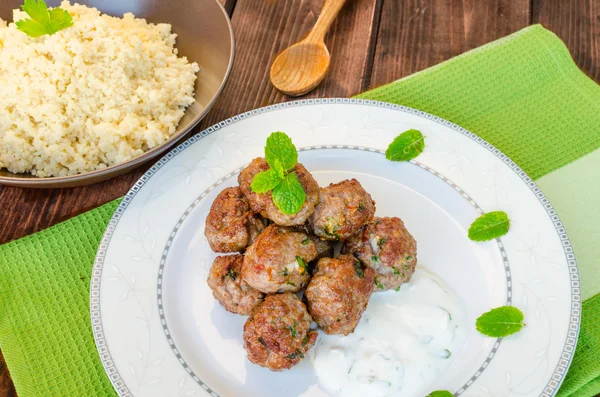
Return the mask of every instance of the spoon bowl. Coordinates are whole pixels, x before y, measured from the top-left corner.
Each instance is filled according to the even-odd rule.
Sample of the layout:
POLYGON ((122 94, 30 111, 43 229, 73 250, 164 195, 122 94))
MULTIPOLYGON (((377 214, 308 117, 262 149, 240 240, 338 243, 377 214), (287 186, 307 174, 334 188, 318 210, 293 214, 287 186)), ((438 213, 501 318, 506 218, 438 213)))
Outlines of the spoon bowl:
POLYGON ((277 57, 272 66, 270 72, 270 78, 273 85, 280 91, 290 96, 300 96, 310 91, 320 84, 327 74, 330 64, 330 54, 324 43, 314 43, 306 40, 295 44, 284 51, 277 57))

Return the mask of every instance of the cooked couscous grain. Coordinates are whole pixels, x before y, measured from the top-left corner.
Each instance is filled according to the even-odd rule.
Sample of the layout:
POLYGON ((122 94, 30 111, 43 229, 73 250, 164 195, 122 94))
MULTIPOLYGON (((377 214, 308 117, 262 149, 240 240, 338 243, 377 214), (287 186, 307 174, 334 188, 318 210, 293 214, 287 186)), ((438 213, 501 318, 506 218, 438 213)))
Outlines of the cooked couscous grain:
MULTIPOLYGON (((198 65, 178 56, 175 47, 175 35, 168 24, 151 24, 129 13, 120 18, 103 15, 96 9, 63 1, 61 7, 72 15, 73 25, 53 35, 32 38, 17 29, 14 23, 8 24, 0 19, 0 167, 16 173, 29 172, 40 177, 71 175, 100 169, 126 161, 166 141, 174 132, 187 107, 194 102, 194 85, 198 65)), ((14 10, 14 21, 28 17, 23 11, 14 10)))

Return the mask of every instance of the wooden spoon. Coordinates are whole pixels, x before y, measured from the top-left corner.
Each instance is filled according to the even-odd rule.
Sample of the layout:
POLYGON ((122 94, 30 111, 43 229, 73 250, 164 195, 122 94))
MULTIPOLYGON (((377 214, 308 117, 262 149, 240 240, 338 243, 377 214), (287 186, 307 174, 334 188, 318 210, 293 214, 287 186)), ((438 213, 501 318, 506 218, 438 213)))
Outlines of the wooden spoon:
POLYGON ((275 60, 270 71, 270 79, 273 86, 283 93, 290 96, 299 96, 307 93, 315 88, 324 78, 329 68, 330 62, 329 52, 324 42, 324 37, 346 0, 325 0, 321 13, 315 25, 306 38, 286 49, 275 60))

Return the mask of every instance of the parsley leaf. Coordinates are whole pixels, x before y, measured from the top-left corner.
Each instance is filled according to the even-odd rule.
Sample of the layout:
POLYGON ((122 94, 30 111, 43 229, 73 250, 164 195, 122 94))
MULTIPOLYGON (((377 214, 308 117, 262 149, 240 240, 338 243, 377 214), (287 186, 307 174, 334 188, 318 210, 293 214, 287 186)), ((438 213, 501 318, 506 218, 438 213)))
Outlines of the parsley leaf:
POLYGON ((353 263, 354 270, 356 275, 360 278, 364 278, 364 270, 360 261, 356 260, 353 263))
POLYGON ((258 173, 253 179, 250 186, 253 192, 258 193, 266 193, 271 190, 272 190, 280 183, 281 179, 272 168, 265 171, 258 173))
POLYGON ((230 268, 227 273, 226 276, 226 277, 230 277, 231 279, 235 281, 237 276, 237 274, 234 269, 230 268))
POLYGON ((307 265, 303 258, 299 256, 296 256, 296 260, 298 264, 299 268, 299 273, 302 274, 307 270, 307 265))
POLYGON ((510 227, 510 221, 506 213, 502 211, 494 211, 483 215, 476 219, 471 225, 468 231, 468 237, 474 241, 486 241, 494 239, 504 235, 507 233, 510 227))
POLYGON ((291 138, 282 132, 274 132, 266 139, 265 154, 265 158, 270 167, 273 168, 282 167, 284 172, 293 168, 297 164, 298 156, 296 148, 292 142, 291 138), (281 164, 276 165, 276 161, 281 164))
POLYGON ((427 395, 426 397, 453 397, 453 394, 450 392, 446 390, 437 390, 439 391, 434 391, 427 395))
POLYGON ((31 37, 39 37, 46 34, 51 35, 61 30, 73 25, 72 18, 68 11, 57 7, 49 11, 44 0, 25 0, 22 9, 32 19, 24 19, 15 22, 17 28, 26 34, 31 37))
POLYGON ((416 157, 421 154, 424 148, 424 137, 420 131, 413 129, 404 132, 394 139, 386 151, 386 159, 393 161, 408 161, 416 157))
POLYGON ((384 288, 383 284, 382 283, 378 281, 377 277, 374 277, 374 283, 379 289, 383 290, 384 288))
POLYGON ((524 317, 523 313, 517 308, 512 306, 502 306, 485 313, 476 320, 476 329, 483 334, 492 337, 506 337, 519 331, 525 325, 523 321, 524 317))
POLYGON ((295 320, 293 326, 288 326, 289 331, 290 329, 291 335, 294 339, 297 335, 297 323, 295 320))
POLYGON ((302 207, 305 201, 306 197, 304 189, 295 173, 290 173, 273 189, 272 196, 273 202, 282 213, 287 214, 296 214, 302 207))

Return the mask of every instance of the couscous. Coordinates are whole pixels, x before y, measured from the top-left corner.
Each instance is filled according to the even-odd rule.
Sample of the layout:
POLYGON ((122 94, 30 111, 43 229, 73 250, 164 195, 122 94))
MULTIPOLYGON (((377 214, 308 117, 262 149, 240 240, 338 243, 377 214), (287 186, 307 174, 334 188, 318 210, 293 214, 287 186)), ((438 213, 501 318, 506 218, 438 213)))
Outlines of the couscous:
MULTIPOLYGON (((96 9, 64 1, 60 6, 72 15, 73 25, 55 34, 34 38, 28 36, 16 28, 15 24, 0 20, 0 130, 0 167, 15 173, 29 172, 40 177, 71 175, 100 169, 126 161, 166 141, 174 132, 187 107, 194 102, 194 86, 198 65, 178 56, 175 41, 176 37, 169 24, 152 24, 129 13, 120 18, 103 15, 96 9)), ((28 17, 24 12, 15 9, 14 21, 28 17)))

